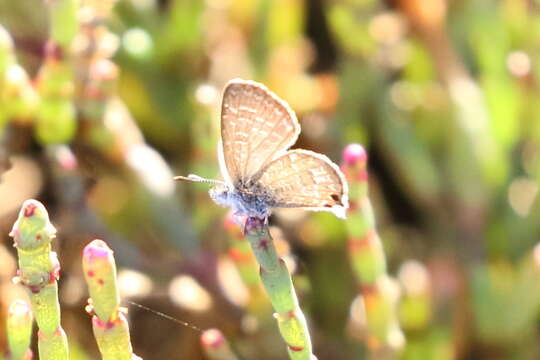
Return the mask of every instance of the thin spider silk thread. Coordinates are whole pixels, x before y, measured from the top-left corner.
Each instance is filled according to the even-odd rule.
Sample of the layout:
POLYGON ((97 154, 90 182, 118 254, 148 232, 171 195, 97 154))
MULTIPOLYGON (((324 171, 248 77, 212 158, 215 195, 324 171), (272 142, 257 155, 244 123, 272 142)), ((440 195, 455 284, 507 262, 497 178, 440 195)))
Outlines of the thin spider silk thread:
POLYGON ((200 333, 202 333, 205 331, 200 328, 194 325, 184 321, 178 319, 159 311, 153 309, 138 303, 129 300, 125 300, 123 301, 127 303, 162 317, 171 321, 179 324, 196 331, 200 333))

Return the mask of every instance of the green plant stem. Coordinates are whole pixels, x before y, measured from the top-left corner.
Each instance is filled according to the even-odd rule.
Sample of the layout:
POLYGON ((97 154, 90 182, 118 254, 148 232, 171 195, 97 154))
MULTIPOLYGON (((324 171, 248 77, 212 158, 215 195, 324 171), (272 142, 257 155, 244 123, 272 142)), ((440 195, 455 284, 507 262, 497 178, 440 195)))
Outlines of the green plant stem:
POLYGON ((16 279, 28 289, 34 314, 39 328, 38 335, 38 343, 40 360, 65 360, 69 359, 67 338, 60 324, 60 310, 57 281, 59 277, 60 266, 55 252, 51 252, 51 241, 55 236, 56 230, 49 220, 48 214, 44 206, 36 200, 26 200, 23 205, 17 219, 10 234, 13 238, 18 254, 19 271, 16 279))
POLYGON ((33 316, 30 306, 26 301, 20 300, 16 300, 11 304, 8 315, 7 322, 8 357, 9 360, 26 360, 32 358, 32 352, 30 349, 30 344, 32 332, 33 316))
POLYGON ((238 360, 237 356, 233 353, 226 339, 222 333, 217 329, 208 329, 203 332, 200 338, 201 344, 204 351, 207 356, 210 360, 238 360))
POLYGON ((432 303, 429 274, 425 266, 420 262, 409 260, 401 265, 398 274, 399 281, 403 290, 403 294, 400 300, 398 311, 400 323, 404 330, 420 332, 428 329, 433 315, 432 303))
POLYGON ((283 259, 279 258, 269 231, 267 221, 256 217, 248 217, 245 224, 245 234, 260 266, 260 277, 274 309, 280 332, 287 345, 287 349, 291 359, 295 360, 299 359, 308 360, 315 358, 312 352, 312 346, 306 320, 300 307, 290 274, 283 259))
POLYGON ((72 41, 76 35, 79 29, 79 24, 77 15, 79 8, 79 0, 57 0, 48 2, 48 7, 51 26, 50 31, 52 39, 66 50, 68 49, 72 41))
POLYGON ((235 265, 242 281, 247 288, 249 293, 249 301, 247 305, 247 310, 256 315, 266 314, 269 304, 261 285, 257 261, 250 247, 250 244, 243 235, 238 226, 234 222, 233 217, 230 213, 225 219, 224 223, 224 227, 229 235, 230 241, 230 247, 228 251, 228 255, 235 265))
POLYGON ((103 240, 95 240, 86 246, 83 252, 83 268, 90 295, 87 311, 92 314, 92 322, 94 334, 103 360, 131 360, 137 358, 133 353, 130 339, 128 323, 124 314, 125 310, 120 305, 120 299, 116 277, 116 267, 112 251, 103 240))
POLYGON ((396 282, 387 275, 386 260, 382 243, 378 234, 372 205, 368 196, 367 155, 364 149, 358 144, 351 144, 344 149, 342 169, 349 184, 350 206, 346 223, 349 234, 349 255, 353 271, 359 284, 366 313, 367 327, 366 344, 371 351, 378 351, 382 349, 391 353, 400 349, 404 342, 404 337, 398 323, 396 309, 399 292, 396 282))

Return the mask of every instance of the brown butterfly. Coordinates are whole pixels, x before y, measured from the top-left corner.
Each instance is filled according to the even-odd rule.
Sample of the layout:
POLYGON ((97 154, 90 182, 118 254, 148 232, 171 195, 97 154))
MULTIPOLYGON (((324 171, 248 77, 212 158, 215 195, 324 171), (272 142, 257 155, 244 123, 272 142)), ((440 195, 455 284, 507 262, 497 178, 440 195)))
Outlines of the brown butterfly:
POLYGON ((221 143, 218 147, 220 170, 225 181, 205 179, 192 174, 187 177, 178 176, 174 179, 213 183, 216 185, 209 192, 212 199, 219 205, 231 207, 235 215, 265 218, 269 216, 272 208, 301 208, 314 211, 328 211, 339 217, 344 218, 348 203, 348 189, 344 176, 336 164, 321 154, 302 149, 287 150, 296 142, 300 132, 300 126, 295 114, 288 104, 261 84, 250 80, 234 79, 226 84, 223 95, 221 118, 221 143))

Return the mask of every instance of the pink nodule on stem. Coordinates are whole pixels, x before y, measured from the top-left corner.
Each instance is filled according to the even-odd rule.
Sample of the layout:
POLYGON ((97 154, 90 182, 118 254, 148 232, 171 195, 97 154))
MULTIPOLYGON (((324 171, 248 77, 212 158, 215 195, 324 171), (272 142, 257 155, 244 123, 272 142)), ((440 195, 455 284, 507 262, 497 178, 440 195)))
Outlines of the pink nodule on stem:
POLYGON ((376 235, 375 230, 371 229, 362 237, 358 238, 356 237, 352 237, 349 241, 349 249, 352 253, 353 252, 359 251, 368 247, 372 245, 373 241, 373 240, 376 235))
POLYGON ((49 282, 47 283, 51 284, 58 280, 60 277, 60 266, 58 265, 56 265, 49 274, 49 282))
POLYGON ((201 336, 201 342, 204 347, 208 347, 217 348, 221 347, 224 343, 225 339, 223 335, 219 330, 215 329, 212 328, 212 329, 205 330, 201 336))
POLYGON ((343 152, 342 158, 343 156, 344 165, 354 165, 360 162, 366 163, 367 159, 367 153, 362 145, 355 143, 353 143, 346 146, 343 152))
POLYGON ((100 328, 105 328, 107 327, 107 323, 106 321, 102 321, 97 315, 94 315, 92 319, 93 325, 100 328))
POLYGON ((119 317, 116 317, 116 319, 107 321, 108 320, 102 320, 96 315, 95 314, 92 318, 93 325, 100 328, 105 329, 110 329, 116 326, 121 321, 119 317))
POLYGON ((357 180, 361 182, 366 182, 368 179, 368 172, 365 170, 361 171, 360 171, 357 176, 357 180))
POLYGON ((246 234, 257 230, 262 228, 264 226, 265 220, 257 217, 248 217, 246 220, 244 229, 246 234))
POLYGON ((289 318, 296 318, 296 315, 294 310, 291 310, 287 312, 286 315, 289 318))
POLYGON ((93 277, 95 274, 96 273, 92 270, 88 270, 86 274, 87 274, 88 277, 93 277))
POLYGON ((265 251, 268 250, 269 243, 269 239, 265 238, 261 239, 259 243, 259 247, 265 250, 265 251))
POLYGON ((296 346, 288 345, 289 349, 294 352, 299 352, 305 349, 303 348, 305 347, 296 346))
POLYGON ((40 285, 27 285, 29 290, 30 290, 32 294, 39 294, 42 288, 42 286, 40 285))
POLYGON ((278 321, 284 321, 288 319, 292 319, 297 317, 296 316, 295 310, 290 310, 279 314, 275 313, 274 316, 278 321))

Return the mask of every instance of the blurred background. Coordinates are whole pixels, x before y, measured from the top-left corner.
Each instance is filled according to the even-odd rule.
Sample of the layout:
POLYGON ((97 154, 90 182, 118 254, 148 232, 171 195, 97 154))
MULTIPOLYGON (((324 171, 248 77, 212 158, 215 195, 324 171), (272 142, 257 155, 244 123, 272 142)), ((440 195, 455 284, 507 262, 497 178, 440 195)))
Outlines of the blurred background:
MULTIPOLYGON (((390 273, 401 287, 396 313, 405 339, 398 359, 540 359, 540 207, 540 2, 531 0, 128 0, 80 1, 81 8, 74 8, 75 1, 0 1, 0 188, 0 350, 5 346, 4 320, 9 302, 25 293, 10 282, 16 271, 16 258, 9 232, 24 199, 37 198, 45 204, 59 233, 54 245, 63 268, 60 283, 62 321, 69 338, 73 359, 99 358, 85 306, 87 297, 81 266, 81 249, 93 238, 103 238, 115 252, 123 297, 202 328, 219 327, 243 359, 273 360, 287 358, 268 300, 258 284, 256 265, 237 260, 241 237, 224 210, 211 202, 205 184, 172 183, 173 175, 193 173, 210 178, 219 178, 216 154, 219 131, 219 110, 222 87, 232 77, 259 80, 291 104, 301 121, 302 133, 296 146, 324 153, 339 164, 343 147, 350 142, 362 143, 369 153, 369 190, 390 273)), ((275 241, 291 272, 319 360, 372 358, 365 340, 364 316, 353 301, 359 293, 348 259, 345 223, 327 213, 277 212, 271 220, 275 241)), ((145 359, 204 359, 196 331, 127 304, 134 351, 145 359)))

